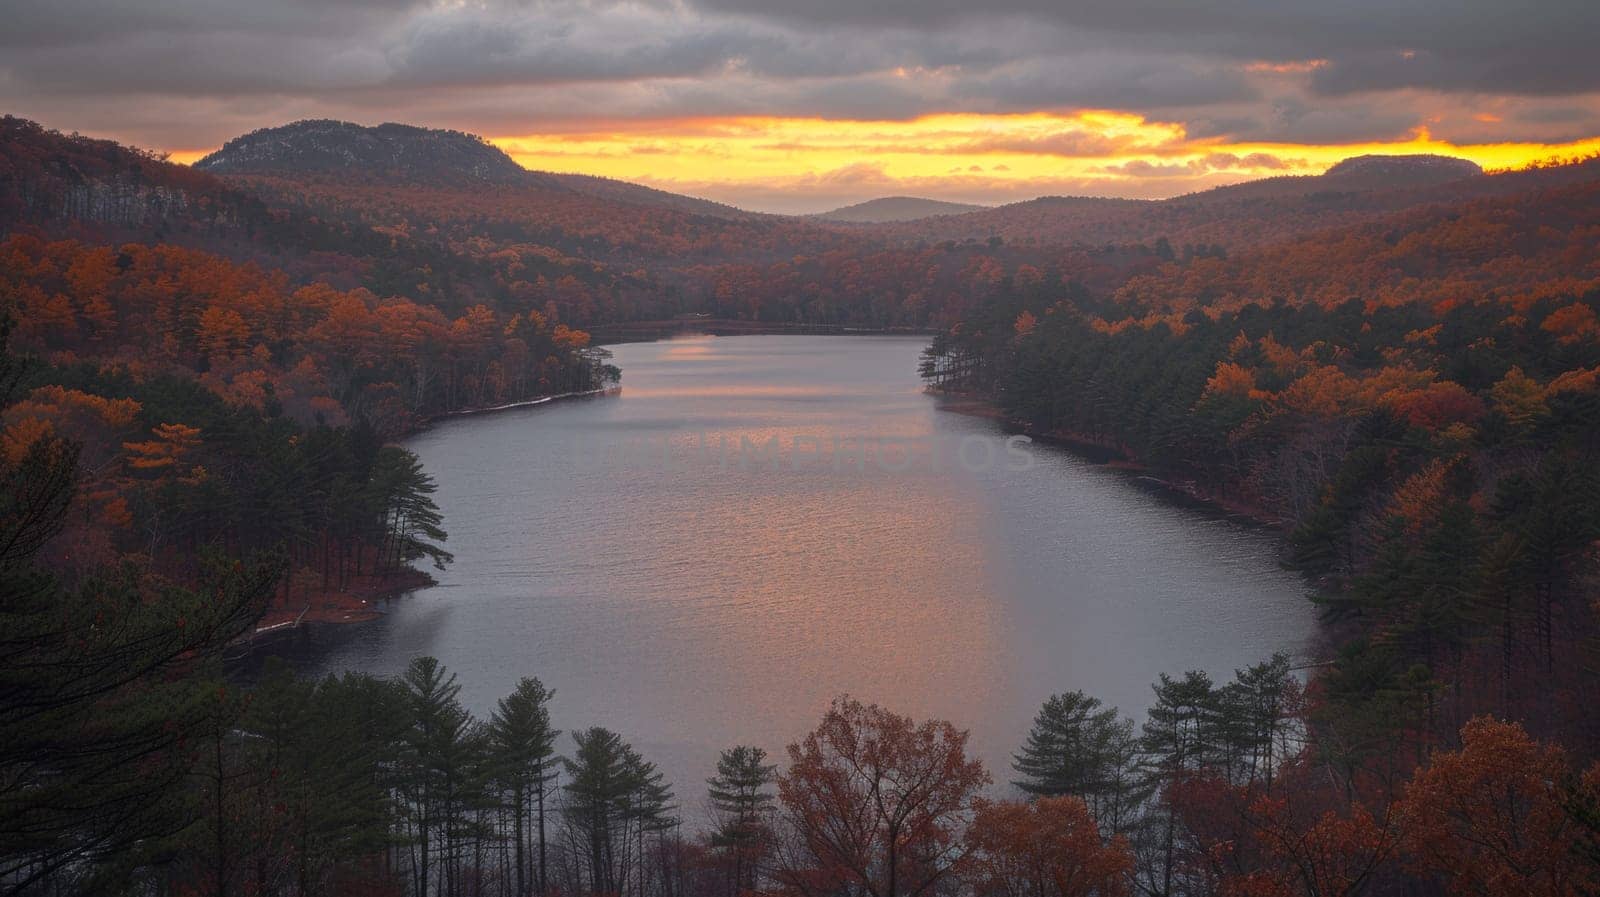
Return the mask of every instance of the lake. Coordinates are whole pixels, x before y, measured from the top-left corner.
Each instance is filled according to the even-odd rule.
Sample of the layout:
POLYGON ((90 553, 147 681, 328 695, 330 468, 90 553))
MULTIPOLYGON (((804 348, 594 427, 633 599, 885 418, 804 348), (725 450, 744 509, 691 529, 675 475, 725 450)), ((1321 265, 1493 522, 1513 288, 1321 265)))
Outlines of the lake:
POLYGON ((844 693, 917 717, 940 716, 972 730, 972 744, 1000 783, 1039 703, 1052 693, 1079 688, 1138 717, 1158 673, 1203 669, 1221 678, 1280 649, 1302 657, 1315 626, 1305 581, 1280 567, 1274 533, 1231 518, 1178 505, 1126 474, 1052 447, 1011 443, 993 421, 940 410, 940 400, 923 392, 915 370, 925 338, 860 336, 688 337, 613 348, 623 375, 620 395, 451 419, 408 442, 434 476, 455 562, 433 587, 387 603, 383 620, 321 631, 297 652, 310 673, 350 669, 395 675, 416 655, 433 654, 460 676, 463 700, 482 716, 523 676, 536 676, 555 689, 554 716, 564 730, 602 724, 617 731, 668 773, 693 816, 719 749, 748 742, 776 754, 814 725, 832 697, 844 693))

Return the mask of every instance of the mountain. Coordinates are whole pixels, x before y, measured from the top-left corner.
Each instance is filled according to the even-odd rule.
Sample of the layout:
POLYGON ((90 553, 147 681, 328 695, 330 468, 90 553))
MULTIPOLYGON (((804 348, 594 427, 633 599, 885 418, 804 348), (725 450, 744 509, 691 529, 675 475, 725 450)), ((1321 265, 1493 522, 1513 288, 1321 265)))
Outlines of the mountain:
MULTIPOLYGON (((1492 300, 1512 308, 1542 296, 1591 297, 1600 286, 1600 269, 1573 261, 1593 256, 1593 235, 1600 226, 1600 165, 1587 167, 1590 178, 1497 196, 1418 206, 1347 227, 1324 229, 1209 260, 1203 265, 1169 265, 1152 275, 1130 279, 1116 297, 1147 311, 1188 311, 1196 300, 1216 309, 1233 309, 1270 299, 1292 306, 1318 305, 1328 309, 1347 302, 1374 300, 1388 307, 1448 308, 1452 302, 1492 300)), ((1586 338, 1600 334, 1592 313, 1585 312, 1570 321, 1586 338)))
POLYGON ((325 173, 427 185, 520 184, 529 182, 530 173, 502 151, 476 136, 461 132, 390 123, 369 127, 332 120, 306 120, 278 127, 260 129, 228 141, 222 148, 196 162, 194 168, 219 174, 290 175, 325 173))
POLYGON ((1212 203, 1229 200, 1282 198, 1335 193, 1361 193, 1379 190, 1413 190, 1460 184, 1483 175, 1483 169, 1471 161, 1453 157, 1425 154, 1403 155, 1374 155, 1353 156, 1336 164, 1320 175, 1279 176, 1244 182, 1177 197, 1167 201, 1175 205, 1212 203))
POLYGON ((257 130, 228 141, 222 148, 196 162, 194 168, 221 175, 265 176, 298 179, 333 176, 342 181, 440 188, 523 187, 574 193, 609 201, 658 207, 723 218, 748 217, 751 213, 718 203, 607 178, 531 171, 479 136, 457 131, 388 123, 372 127, 332 120, 308 120, 277 127, 257 130))
MULTIPOLYGON (((1168 261, 1219 260, 1354 225, 1392 229, 1395 216, 1600 179, 1600 159, 1489 175, 1451 159, 1356 159, 1322 176, 1265 179, 1162 201, 1048 196, 1006 206, 904 221, 844 223, 817 218, 759 215, 622 181, 526 171, 499 150, 469 135, 397 125, 374 128, 309 121, 239 137, 195 167, 167 164, 157 154, 46 130, 20 119, 5 119, 0 131, 0 234, 18 228, 111 244, 134 242, 175 244, 280 271, 296 284, 320 282, 428 304, 450 315, 480 304, 501 311, 538 314, 574 326, 669 317, 690 311, 757 320, 818 321, 865 326, 923 326, 948 322, 957 311, 1002 298, 1012 275, 1025 295, 1052 293, 1061 282, 1106 298, 1132 278, 1157 274, 1168 261)), ((1218 293, 1270 292, 1269 286, 1217 285, 1218 293)), ((926 200, 898 198, 890 201, 928 206, 926 200)))
POLYGON ((985 206, 904 196, 879 198, 843 207, 810 217, 828 221, 848 223, 878 223, 908 221, 943 215, 952 215, 982 210, 985 206))
POLYGON ((1407 186, 1416 186, 1427 183, 1441 183, 1483 174, 1483 169, 1471 161, 1447 156, 1428 154, 1390 155, 1371 154, 1348 158, 1331 167, 1322 177, 1330 179, 1353 179, 1376 180, 1407 186))

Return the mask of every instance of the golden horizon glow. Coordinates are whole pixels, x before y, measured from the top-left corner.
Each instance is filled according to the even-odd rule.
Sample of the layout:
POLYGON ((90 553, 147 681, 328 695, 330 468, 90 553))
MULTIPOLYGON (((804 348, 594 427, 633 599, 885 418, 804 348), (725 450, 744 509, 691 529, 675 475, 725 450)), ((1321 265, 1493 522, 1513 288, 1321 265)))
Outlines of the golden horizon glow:
MULTIPOLYGON (((1234 182, 1287 174, 1317 174, 1354 155, 1433 153, 1468 159, 1490 170, 1522 167, 1532 162, 1600 153, 1600 136, 1561 144, 1517 141, 1467 144, 1438 140, 1423 127, 1398 140, 1319 144, 1233 142, 1223 138, 1190 138, 1183 125, 1116 111, 1094 110, 1071 113, 938 114, 900 121, 865 121, 813 118, 749 117, 577 123, 539 134, 490 136, 489 141, 528 169, 616 178, 738 203, 741 196, 767 197, 750 203, 755 207, 785 206, 784 196, 825 203, 849 193, 871 196, 910 192, 946 199, 1009 201, 1052 192, 1156 198, 1234 182)), ((172 160, 191 164, 209 150, 174 151, 172 160)))

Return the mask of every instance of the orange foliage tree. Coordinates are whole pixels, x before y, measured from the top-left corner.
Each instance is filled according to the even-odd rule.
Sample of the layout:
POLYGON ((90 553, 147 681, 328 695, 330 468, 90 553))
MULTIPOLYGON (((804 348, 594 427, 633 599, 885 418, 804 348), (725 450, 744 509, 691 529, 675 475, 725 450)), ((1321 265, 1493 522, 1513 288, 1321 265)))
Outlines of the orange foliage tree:
POLYGON ((1330 809, 1308 824, 1296 818, 1285 798, 1261 797, 1250 808, 1252 834, 1260 849, 1259 867, 1242 875, 1223 879, 1221 892, 1229 897, 1354 897, 1365 892, 1395 849, 1394 831, 1359 803, 1344 814, 1330 809))
POLYGON ((16 319, 20 346, 63 364, 91 359, 142 379, 158 373, 192 377, 230 403, 273 414, 284 413, 303 424, 336 423, 364 416, 388 436, 405 430, 433 413, 523 399, 534 393, 592 388, 602 376, 588 334, 535 313, 505 315, 479 303, 454 320, 436 307, 401 297, 380 297, 361 287, 343 292, 318 282, 292 290, 286 275, 181 246, 126 244, 116 252, 70 240, 47 242, 31 235, 12 235, 0 242, 0 310, 16 319))
POLYGON ((986 897, 1120 897, 1129 893, 1129 877, 1134 860, 1127 840, 1119 835, 1109 843, 1103 842, 1096 824, 1083 800, 1067 796, 1042 798, 1033 802, 980 802, 966 836, 971 866, 966 875, 976 894, 986 897))
POLYGON ((965 860, 960 830, 972 815, 980 790, 991 781, 980 761, 967 757, 968 732, 934 719, 920 724, 879 707, 843 697, 836 699, 816 730, 788 748, 790 767, 779 779, 779 794, 791 832, 776 878, 790 891, 806 895, 835 893, 842 888, 858 889, 871 897, 917 897, 959 871, 965 860))
POLYGON ((1578 826, 1567 810, 1569 774, 1565 754, 1559 747, 1535 742, 1519 725, 1479 716, 1462 728, 1462 749, 1438 754, 1413 778, 1397 808, 1403 823, 1407 853, 1416 871, 1442 878, 1455 894, 1520 895, 1527 897, 1575 897, 1600 891, 1600 866, 1572 849, 1579 838, 1578 826))

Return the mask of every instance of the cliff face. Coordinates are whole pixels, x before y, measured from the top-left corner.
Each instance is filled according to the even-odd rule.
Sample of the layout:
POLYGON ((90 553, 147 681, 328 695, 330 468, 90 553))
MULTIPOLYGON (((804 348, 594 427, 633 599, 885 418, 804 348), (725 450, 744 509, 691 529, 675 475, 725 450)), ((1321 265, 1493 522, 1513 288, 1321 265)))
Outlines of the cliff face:
POLYGON ((76 222, 122 228, 140 228, 179 218, 208 224, 227 223, 238 217, 234 202, 206 202, 227 194, 226 187, 215 177, 167 162, 163 157, 110 142, 52 131, 24 119, 6 117, 0 120, 0 230, 17 223, 76 222))
POLYGON ((106 181, 96 181, 71 185, 62 190, 57 200, 57 217, 120 226, 137 227, 178 216, 188 211, 190 202, 187 192, 179 189, 133 183, 123 177, 106 181))

